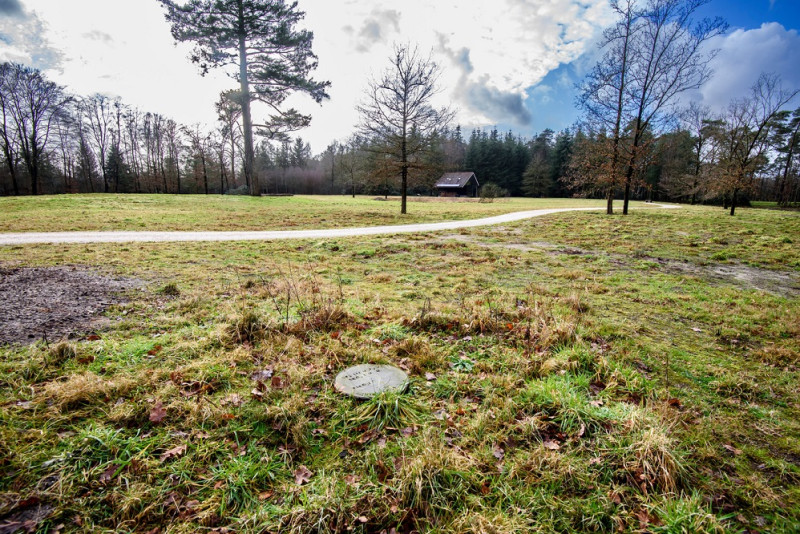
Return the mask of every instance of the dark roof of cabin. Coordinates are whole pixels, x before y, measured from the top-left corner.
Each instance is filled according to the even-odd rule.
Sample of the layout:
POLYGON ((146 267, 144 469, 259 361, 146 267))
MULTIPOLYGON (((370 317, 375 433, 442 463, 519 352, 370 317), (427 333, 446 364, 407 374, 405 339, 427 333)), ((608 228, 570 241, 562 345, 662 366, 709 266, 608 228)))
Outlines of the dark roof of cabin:
POLYGON ((453 173, 446 173, 435 183, 436 187, 453 188, 462 188, 466 186, 470 179, 470 178, 475 177, 476 185, 478 182, 474 172, 455 172, 453 173))

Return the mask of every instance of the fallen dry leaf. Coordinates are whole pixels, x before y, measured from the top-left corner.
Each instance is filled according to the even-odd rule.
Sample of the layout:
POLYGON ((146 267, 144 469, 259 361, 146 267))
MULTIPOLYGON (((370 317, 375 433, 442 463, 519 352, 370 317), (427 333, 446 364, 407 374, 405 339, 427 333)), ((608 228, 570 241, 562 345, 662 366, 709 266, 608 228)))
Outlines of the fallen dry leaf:
POLYGON ((300 465, 293 473, 295 480, 296 484, 302 485, 310 481, 313 474, 306 466, 300 465))
POLYGON ((250 376, 251 379, 258 382, 262 382, 269 379, 273 376, 273 367, 267 367, 264 369, 253 372, 250 376))
POLYGON ((274 495, 274 491, 266 491, 259 493, 258 497, 260 499, 259 500, 263 501, 268 499, 274 495))
POLYGON ((437 378, 435 374, 430 372, 426 372, 425 375, 426 380, 429 381, 433 381, 437 378))
POLYGON ((153 407, 150 412, 149 417, 150 422, 157 424, 161 423, 163 421, 167 414, 166 410, 163 406, 162 401, 157 401, 153 407))
POLYGON ((233 393, 224 398, 221 403, 223 405, 229 405, 237 407, 242 406, 243 400, 239 394, 233 393))
POLYGON ((731 445, 727 444, 723 444, 722 446, 727 450, 735 455, 740 455, 744 452, 741 450, 736 448, 731 445))
POLYGON ((493 449, 493 455, 496 459, 501 460, 503 459, 505 455, 505 451, 499 445, 495 445, 493 449))
POLYGON ((543 442, 543 446, 548 449, 553 450, 559 450, 560 446, 556 441, 552 440, 546 440, 543 442))
POLYGON ((99 476, 99 481, 104 484, 110 482, 112 479, 114 474, 117 470, 119 466, 113 463, 99 476))
POLYGON ((361 477, 357 475, 352 475, 352 474, 344 477, 345 482, 349 485, 354 485, 360 481, 361 477))
POLYGON ((182 444, 168 450, 161 455, 159 459, 162 463, 168 460, 182 456, 186 452, 187 448, 187 444, 182 444))
POLYGON ((277 389, 282 389, 286 387, 286 381, 281 378, 282 377, 276 376, 272 376, 271 380, 271 384, 272 388, 277 389))

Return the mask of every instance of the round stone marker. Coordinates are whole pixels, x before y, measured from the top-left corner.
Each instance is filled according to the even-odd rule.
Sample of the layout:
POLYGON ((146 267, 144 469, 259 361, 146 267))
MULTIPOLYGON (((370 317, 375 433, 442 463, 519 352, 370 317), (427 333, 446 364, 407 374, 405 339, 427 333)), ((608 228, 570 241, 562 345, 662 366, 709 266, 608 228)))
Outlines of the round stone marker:
POLYGON ((362 364, 342 370, 336 377, 334 385, 335 389, 341 393, 362 399, 368 398, 385 391, 404 391, 408 384, 408 375, 400 369, 390 365, 362 364))

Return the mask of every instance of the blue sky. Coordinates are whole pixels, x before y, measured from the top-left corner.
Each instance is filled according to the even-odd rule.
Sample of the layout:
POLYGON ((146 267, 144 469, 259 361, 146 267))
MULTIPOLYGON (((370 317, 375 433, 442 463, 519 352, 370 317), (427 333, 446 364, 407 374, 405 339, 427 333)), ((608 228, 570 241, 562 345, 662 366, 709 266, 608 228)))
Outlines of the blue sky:
POLYGON ((766 22, 778 22, 788 29, 800 29, 800 3, 796 0, 713 0, 701 9, 704 16, 723 16, 732 27, 750 29, 755 28, 766 22))
MULTIPOLYGON (((726 36, 715 41, 714 45, 722 50, 714 66, 716 82, 713 78, 709 85, 705 102, 713 108, 720 109, 726 105, 730 98, 743 95, 762 71, 775 71, 781 74, 785 84, 790 87, 800 87, 800 39, 797 34, 800 24, 800 0, 713 0, 699 11, 702 17, 722 16, 730 26, 726 36), (736 83, 723 83, 720 79, 734 77, 736 83), (764 29, 761 25, 777 22, 783 29, 771 25, 764 29), (743 55, 754 54, 748 61, 741 61, 743 55)), ((528 137, 548 127, 557 131, 570 126, 581 117, 575 106, 576 93, 574 86, 581 78, 587 66, 588 53, 571 63, 562 64, 548 73, 542 81, 528 89, 525 104, 534 119, 525 129, 511 122, 499 122, 496 126, 502 130, 514 130, 528 137)), ((701 99, 704 95, 691 95, 701 99)))

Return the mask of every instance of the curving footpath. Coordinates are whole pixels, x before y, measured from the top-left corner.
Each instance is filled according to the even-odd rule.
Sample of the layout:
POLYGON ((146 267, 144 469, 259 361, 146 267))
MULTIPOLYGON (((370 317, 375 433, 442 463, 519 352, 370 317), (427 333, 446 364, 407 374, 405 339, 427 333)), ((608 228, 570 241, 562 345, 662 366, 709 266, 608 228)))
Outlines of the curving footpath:
MULTIPOLYGON (((556 213, 575 211, 594 211, 606 209, 603 206, 594 208, 570 208, 544 209, 516 212, 479 219, 400 225, 328 229, 317 229, 282 231, 107 231, 77 232, 17 233, 0 233, 0 245, 44 244, 130 242, 185 242, 307 239, 332 238, 428 232, 459 229, 508 223, 556 213)), ((675 209, 678 205, 651 204, 662 208, 675 209)))

